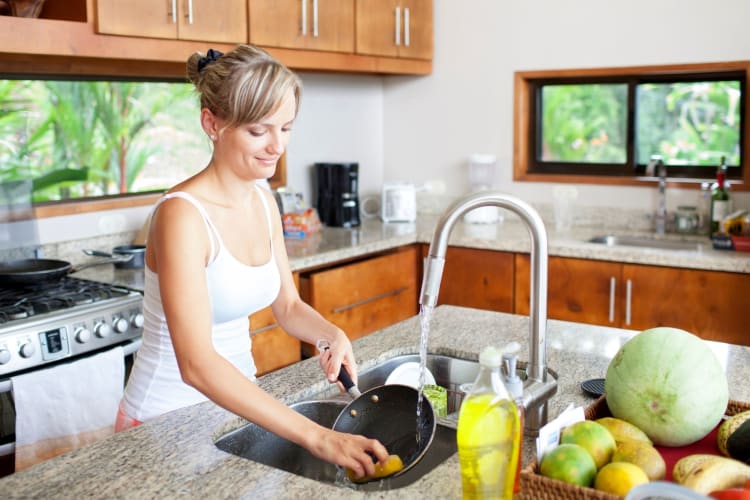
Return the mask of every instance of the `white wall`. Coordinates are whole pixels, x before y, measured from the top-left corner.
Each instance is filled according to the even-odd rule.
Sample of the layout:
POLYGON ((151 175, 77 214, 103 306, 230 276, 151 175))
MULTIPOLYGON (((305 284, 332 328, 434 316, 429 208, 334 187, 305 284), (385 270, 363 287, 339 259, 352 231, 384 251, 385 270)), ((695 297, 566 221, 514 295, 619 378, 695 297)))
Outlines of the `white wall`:
MULTIPOLYGON (((604 2, 600 0, 435 0, 435 48, 433 74, 423 78, 394 77, 386 79, 384 95, 385 143, 384 180, 405 179, 420 183, 436 178, 444 180, 449 192, 457 195, 469 190, 465 161, 470 152, 494 153, 499 159, 497 187, 532 201, 543 202, 551 198, 552 184, 512 182, 513 130, 513 76, 515 71, 548 69, 692 63, 750 59, 750 36, 746 20, 750 18, 750 3, 746 0, 634 0, 618 2, 604 2)), ((639 208, 656 207, 656 189, 653 184, 646 188, 579 185, 579 203, 595 206, 616 206, 639 208)), ((697 190, 670 189, 668 193, 668 208, 697 200, 697 190)), ((736 206, 750 209, 750 192, 736 196, 736 206)))

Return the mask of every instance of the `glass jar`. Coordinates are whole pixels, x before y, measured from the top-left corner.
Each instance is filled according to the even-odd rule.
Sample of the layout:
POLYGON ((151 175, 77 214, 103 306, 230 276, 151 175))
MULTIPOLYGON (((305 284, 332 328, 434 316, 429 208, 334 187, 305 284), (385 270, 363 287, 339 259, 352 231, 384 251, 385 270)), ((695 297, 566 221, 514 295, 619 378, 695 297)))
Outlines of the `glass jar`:
POLYGON ((681 233, 695 233, 699 227, 699 215, 695 206, 678 206, 675 216, 675 231, 681 233))

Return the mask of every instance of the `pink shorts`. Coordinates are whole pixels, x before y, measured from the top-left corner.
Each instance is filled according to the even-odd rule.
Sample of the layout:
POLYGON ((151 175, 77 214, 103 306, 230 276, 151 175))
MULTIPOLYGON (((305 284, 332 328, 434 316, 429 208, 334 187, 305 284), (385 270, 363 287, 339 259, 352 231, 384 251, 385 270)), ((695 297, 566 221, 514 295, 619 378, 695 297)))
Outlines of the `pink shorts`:
POLYGON ((121 400, 118 410, 116 418, 115 427, 115 432, 120 432, 139 425, 142 424, 142 421, 137 420, 127 415, 124 410, 122 402, 121 400))

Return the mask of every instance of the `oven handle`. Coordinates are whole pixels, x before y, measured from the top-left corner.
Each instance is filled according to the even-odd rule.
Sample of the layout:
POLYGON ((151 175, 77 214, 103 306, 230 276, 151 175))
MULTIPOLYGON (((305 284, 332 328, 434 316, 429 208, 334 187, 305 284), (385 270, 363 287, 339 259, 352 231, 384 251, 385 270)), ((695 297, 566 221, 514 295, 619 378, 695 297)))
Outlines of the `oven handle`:
MULTIPOLYGON (((140 347, 142 343, 142 339, 140 337, 122 346, 124 357, 135 353, 140 347)), ((10 392, 12 388, 12 384, 10 379, 0 380, 0 393, 10 392)), ((4 449, 0 445, 0 456, 3 456, 2 450, 4 449)))

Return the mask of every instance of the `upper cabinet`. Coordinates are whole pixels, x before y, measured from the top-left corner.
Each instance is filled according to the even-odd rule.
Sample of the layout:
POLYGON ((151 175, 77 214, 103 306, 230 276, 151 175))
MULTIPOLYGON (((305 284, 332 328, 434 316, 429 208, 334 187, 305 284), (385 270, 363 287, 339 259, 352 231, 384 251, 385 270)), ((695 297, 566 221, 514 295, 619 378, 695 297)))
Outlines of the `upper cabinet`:
POLYGON ((118 35, 228 43, 242 43, 247 41, 246 0, 165 0, 155 2, 151 0, 133 0, 126 2, 118 0, 96 0, 97 33, 118 35))
POLYGON ((420 59, 433 59, 433 0, 356 0, 356 53, 361 54, 420 59))
POLYGON ((354 51, 354 0, 249 0, 248 9, 249 42, 260 46, 353 53, 354 51))

